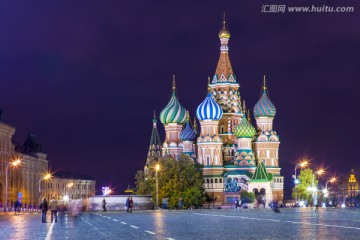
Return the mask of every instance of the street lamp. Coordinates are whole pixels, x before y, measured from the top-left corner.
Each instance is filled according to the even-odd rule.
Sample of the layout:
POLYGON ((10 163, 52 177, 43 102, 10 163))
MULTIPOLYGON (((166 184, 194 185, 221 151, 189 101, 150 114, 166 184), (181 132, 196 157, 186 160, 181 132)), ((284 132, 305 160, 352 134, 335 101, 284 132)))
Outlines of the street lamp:
POLYGON ((297 173, 296 171, 298 167, 304 167, 308 165, 308 161, 304 161, 300 163, 297 163, 295 166, 294 184, 295 182, 295 200, 297 204, 298 199, 297 198, 297 186, 298 182, 297 177, 297 173))
POLYGON ((41 202, 41 181, 44 180, 46 181, 51 179, 52 178, 52 174, 48 172, 49 173, 47 173, 42 177, 39 179, 39 198, 41 202))
POLYGON ((71 197, 67 194, 67 190, 65 189, 70 188, 74 185, 74 182, 70 182, 65 185, 64 186, 64 191, 63 198, 64 202, 68 202, 70 198, 71 197))
POLYGON ((331 182, 332 183, 336 181, 336 177, 334 177, 326 181, 325 188, 323 191, 323 192, 326 198, 328 195, 328 190, 327 186, 328 182, 331 182))
MULTIPOLYGON (((68 195, 69 197, 69 199, 74 199, 74 195, 73 197, 74 192, 76 193, 77 191, 72 190, 70 191, 69 189, 69 193, 67 193, 66 188, 70 189, 74 187, 76 183, 77 185, 78 183, 78 189, 80 189, 79 186, 79 181, 81 185, 81 181, 79 178, 78 180, 72 181, 67 183, 64 187, 65 195, 68 195), (70 194, 71 192, 71 196, 70 198, 70 194)), ((77 199, 76 194, 75 195, 75 199, 77 199)))
MULTIPOLYGON (((312 186, 313 196, 312 196, 314 200, 315 203, 315 199, 317 202, 317 196, 318 198, 317 194, 315 194, 317 191, 317 186, 316 188, 314 183, 315 179, 315 175, 319 176, 325 173, 325 170, 324 169, 320 169, 316 171, 315 171, 312 176, 312 186), (316 196, 316 200, 315 198, 316 196)), ((317 205, 316 203, 315 205, 317 205)))
POLYGON ((13 167, 15 167, 21 164, 21 160, 19 159, 17 159, 11 162, 8 162, 5 168, 6 182, 5 197, 6 205, 5 203, 6 209, 3 210, 6 211, 7 211, 8 207, 8 170, 10 166, 13 167))
POLYGON ((324 172, 325 174, 325 170, 323 169, 319 169, 317 172, 316 170, 312 176, 312 184, 314 188, 314 182, 315 178, 314 180, 315 175, 319 176, 323 174, 324 172))
MULTIPOLYGON (((71 182, 67 184, 65 188, 65 195, 67 195, 69 199, 68 200, 70 199, 70 195, 67 193, 66 188, 69 189, 70 189, 74 186, 74 182, 71 182)), ((72 193, 74 192, 72 191, 71 191, 72 193)), ((69 191, 70 193, 70 190, 69 191)))
POLYGON ((160 169, 160 165, 158 164, 156 164, 155 168, 156 184, 156 208, 158 209, 159 204, 158 203, 158 172, 160 169))

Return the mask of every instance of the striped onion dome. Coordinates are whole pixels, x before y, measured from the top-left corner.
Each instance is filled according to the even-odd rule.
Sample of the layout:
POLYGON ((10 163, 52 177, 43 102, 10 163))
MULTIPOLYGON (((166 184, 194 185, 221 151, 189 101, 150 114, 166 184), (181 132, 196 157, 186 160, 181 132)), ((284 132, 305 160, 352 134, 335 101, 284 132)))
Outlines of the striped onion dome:
POLYGON ((176 93, 175 83, 173 81, 173 91, 172 96, 169 102, 165 108, 160 112, 160 120, 163 124, 176 123, 182 124, 185 123, 186 119, 186 111, 184 107, 182 107, 177 98, 176 93))
POLYGON ((192 128, 191 127, 189 121, 188 121, 185 128, 184 128, 180 134, 180 139, 183 141, 194 141, 196 137, 196 135, 192 128))
POLYGON ((276 113, 276 109, 274 105, 271 101, 267 94, 267 90, 265 77, 264 75, 263 91, 262 95, 257 103, 255 104, 254 109, 254 116, 255 118, 265 116, 270 117, 274 117, 276 113))
POLYGON ((196 113, 197 118, 201 121, 202 120, 218 120, 222 117, 223 111, 222 109, 219 105, 213 98, 210 92, 207 95, 207 96, 203 102, 198 106, 196 113))
POLYGON ((254 127, 248 121, 245 114, 244 115, 241 121, 236 128, 234 134, 237 138, 253 138, 256 133, 256 131, 254 127))

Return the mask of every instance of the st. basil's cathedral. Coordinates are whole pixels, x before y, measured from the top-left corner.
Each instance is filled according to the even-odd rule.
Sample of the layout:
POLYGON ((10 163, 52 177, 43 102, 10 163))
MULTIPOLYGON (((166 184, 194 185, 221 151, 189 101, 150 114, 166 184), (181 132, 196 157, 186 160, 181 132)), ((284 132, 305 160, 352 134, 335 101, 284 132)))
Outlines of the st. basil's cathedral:
POLYGON ((204 187, 208 195, 216 197, 217 203, 232 203, 240 197, 240 190, 255 192, 256 198, 266 205, 273 200, 282 202, 283 196, 283 178, 280 174, 278 155, 280 141, 277 133, 273 128, 273 121, 276 114, 276 109, 269 97, 265 77, 263 81, 261 97, 253 108, 253 113, 256 123, 256 129, 251 122, 250 111, 246 109, 245 102, 241 100, 239 89, 240 85, 237 81, 230 62, 228 45, 230 36, 225 18, 219 36, 221 45, 219 59, 215 73, 208 85, 208 92, 203 102, 198 105, 195 116, 200 123, 200 131, 198 131, 196 119, 191 123, 188 113, 178 100, 176 90, 175 79, 173 79, 172 94, 169 102, 160 114, 160 121, 164 126, 166 134, 165 141, 161 143, 157 127, 157 119, 154 113, 153 128, 145 171, 151 159, 155 159, 167 155, 177 158, 182 154, 186 154, 203 166, 204 187))

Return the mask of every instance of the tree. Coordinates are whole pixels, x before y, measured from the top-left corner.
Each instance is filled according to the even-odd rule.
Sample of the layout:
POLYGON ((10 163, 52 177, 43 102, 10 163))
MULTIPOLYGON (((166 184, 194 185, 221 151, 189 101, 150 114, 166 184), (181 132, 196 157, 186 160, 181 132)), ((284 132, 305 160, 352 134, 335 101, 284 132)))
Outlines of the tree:
POLYGON ((312 193, 313 192, 309 191, 309 187, 312 187, 313 183, 313 176, 314 178, 314 185, 317 189, 318 181, 316 178, 316 175, 314 174, 312 169, 308 168, 305 169, 301 170, 301 171, 298 177, 299 182, 297 185, 297 190, 296 190, 294 186, 292 193, 292 197, 295 198, 295 191, 297 191, 297 192, 298 199, 305 200, 312 203, 313 199, 312 198, 312 193))
POLYGON ((241 190, 240 192, 241 202, 244 203, 253 203, 255 198, 255 193, 253 192, 249 192, 245 190, 241 190))
POLYGON ((187 155, 181 154, 178 160, 168 156, 163 157, 157 161, 156 160, 150 161, 148 174, 146 177, 143 171, 138 171, 135 177, 136 179, 136 194, 149 194, 153 196, 154 203, 156 203, 155 171, 156 164, 160 163, 160 170, 158 171, 159 203, 160 205, 163 198, 168 198, 168 207, 173 208, 177 207, 180 199, 182 199, 184 207, 189 207, 192 205, 202 205, 206 198, 204 193, 202 171, 202 166, 195 162, 187 155))
POLYGON ((135 193, 137 194, 146 195, 150 195, 155 189, 155 179, 146 177, 144 171, 138 171, 136 174, 135 179, 136 179, 135 183, 136 187, 135 193))

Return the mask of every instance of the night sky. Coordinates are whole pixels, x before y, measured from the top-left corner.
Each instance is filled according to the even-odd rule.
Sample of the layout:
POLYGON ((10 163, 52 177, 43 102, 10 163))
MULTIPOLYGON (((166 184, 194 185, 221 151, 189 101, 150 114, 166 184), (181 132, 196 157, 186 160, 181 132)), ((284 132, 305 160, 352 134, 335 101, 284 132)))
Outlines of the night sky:
MULTIPOLYGON (((302 157, 312 158, 312 167, 327 166, 328 175, 348 174, 353 167, 359 178, 360 172, 357 142, 359 133, 358 126, 360 75, 360 1, 262 1, 258 0, 228 1, 195 1, 181 4, 177 1, 1 1, 0 9, 0 107, 4 112, 5 121, 17 129, 13 140, 22 143, 28 132, 34 132, 47 155, 52 169, 72 171, 93 176, 97 181, 97 186, 110 185, 121 193, 127 185, 133 183, 136 171, 142 169, 145 163, 152 127, 152 118, 154 109, 158 114, 166 105, 170 97, 172 74, 176 75, 177 91, 180 102, 194 117, 196 108, 206 96, 207 77, 214 74, 218 59, 220 43, 218 37, 223 12, 226 12, 231 37, 229 42, 231 62, 238 81, 242 97, 252 109, 260 95, 263 74, 266 74, 270 98, 278 109, 273 126, 280 136, 280 166, 285 177, 286 187, 290 185, 295 163, 302 157), (285 4, 289 6, 323 6, 355 6, 355 13, 261 13, 262 4, 285 4)), ((164 140, 163 128, 159 121, 160 136, 164 140)))

